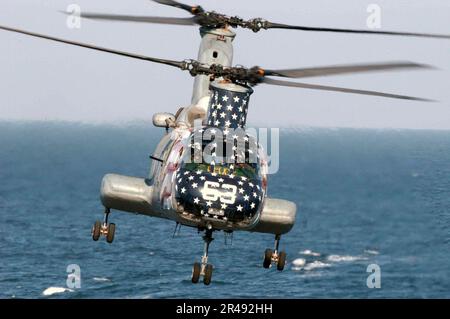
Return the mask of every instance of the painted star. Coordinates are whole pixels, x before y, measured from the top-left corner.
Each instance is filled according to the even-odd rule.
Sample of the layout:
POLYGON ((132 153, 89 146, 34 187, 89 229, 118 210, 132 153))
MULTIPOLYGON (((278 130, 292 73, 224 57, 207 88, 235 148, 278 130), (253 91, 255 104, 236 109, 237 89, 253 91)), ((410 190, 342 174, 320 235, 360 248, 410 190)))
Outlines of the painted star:
POLYGON ((221 110, 223 106, 221 106, 223 105, 219 103, 218 105, 217 103, 217 109, 220 110, 221 110))
POLYGON ((240 113, 241 112, 242 114, 243 110, 242 106, 241 105, 238 109, 240 113))
POLYGON ((183 195, 186 191, 187 190, 183 187, 181 190, 181 192, 183 195))
POLYGON ((237 211, 240 212, 242 211, 243 207, 240 205, 237 206, 237 211))
POLYGON ((238 134, 237 136, 236 134, 232 136, 234 140, 235 139, 238 139, 238 134))
POLYGON ((249 185, 250 187, 254 187, 254 184, 250 182, 249 185))
POLYGON ((227 113, 223 112, 221 114, 220 112, 220 117, 223 118, 225 118, 226 114, 227 113))
POLYGON ((253 197, 257 198, 258 196, 256 192, 253 192, 253 197))
POLYGON ((204 181, 206 178, 203 176, 201 176, 200 179, 204 181))
POLYGON ((217 126, 221 123, 219 122, 221 121, 217 120, 213 123, 217 126))
POLYGON ((228 206, 224 203, 222 203, 221 206, 222 209, 226 209, 227 207, 228 206))
POLYGON ((248 195, 244 195, 244 199, 245 201, 249 201, 249 196, 248 195))
POLYGON ((232 119, 235 120, 236 120, 238 116, 234 113, 232 115, 232 119))
POLYGON ((197 183, 193 183, 192 186, 192 188, 196 189, 198 186, 198 184, 197 183))
POLYGON ((215 177, 216 175, 217 177, 217 173, 214 172, 210 174, 215 177))
POLYGON ((222 95, 222 100, 226 102, 227 102, 229 98, 227 97, 229 96, 224 95, 223 97, 222 95))
POLYGON ((251 208, 254 209, 256 205, 254 205, 256 204, 252 202, 251 204, 251 208))
POLYGON ((199 175, 203 172, 201 170, 197 170, 196 173, 198 175, 199 175))
POLYGON ((197 204, 198 204, 200 200, 198 200, 200 199, 196 197, 194 200, 194 203, 197 204))
MULTIPOLYGON (((229 131, 230 130, 226 129, 223 131, 223 133, 225 136, 228 135, 229 131)), ((228 120, 227 122, 229 122, 228 120)), ((225 123, 225 125, 226 125, 226 124, 225 123)))
POLYGON ((207 206, 211 206, 212 204, 212 202, 211 201, 207 201, 206 204, 207 206))
POLYGON ((187 179, 192 180, 194 179, 194 176, 188 176, 190 177, 187 179))
POLYGON ((240 194, 243 194, 244 193, 244 189, 242 188, 240 188, 239 191, 240 194))
POLYGON ((189 173, 189 171, 185 171, 184 174, 184 175, 188 175, 189 173))
POLYGON ((182 179, 183 178, 179 178, 178 181, 178 183, 181 183, 182 179))
POLYGON ((227 110, 232 111, 233 109, 232 105, 228 105, 227 108, 227 110))
POLYGON ((230 174, 229 176, 232 180, 233 179, 235 175, 234 174, 230 174))
POLYGON ((214 135, 216 133, 216 129, 212 129, 211 131, 210 129, 210 133, 214 135))
POLYGON ((221 184, 222 182, 223 184, 224 180, 223 178, 219 178, 218 180, 221 184))
POLYGON ((240 97, 236 96, 234 98, 234 102, 238 103, 240 99, 238 98, 240 97))
POLYGON ((248 180, 247 179, 247 178, 243 176, 240 178, 244 181, 248 180))
POLYGON ((237 182, 240 183, 238 184, 242 186, 244 183, 241 181, 237 182))
POLYGON ((228 119, 225 123, 225 126, 228 127, 232 124, 231 123, 228 119))
POLYGON ((234 169, 234 165, 232 163, 230 166, 230 169, 234 169))

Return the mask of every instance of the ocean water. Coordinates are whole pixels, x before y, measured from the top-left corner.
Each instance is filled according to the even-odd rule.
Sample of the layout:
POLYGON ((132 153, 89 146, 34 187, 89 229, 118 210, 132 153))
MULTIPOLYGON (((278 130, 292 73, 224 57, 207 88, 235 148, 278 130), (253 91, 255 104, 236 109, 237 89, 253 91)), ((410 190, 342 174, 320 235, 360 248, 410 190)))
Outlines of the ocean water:
POLYGON ((293 200, 298 204, 297 223, 290 233, 282 237, 281 246, 288 254, 288 263, 284 272, 262 268, 262 256, 265 249, 273 245, 272 235, 235 232, 232 244, 225 244, 223 233, 215 233, 216 240, 211 244, 210 261, 215 266, 212 285, 190 283, 191 268, 194 261, 199 261, 202 253, 202 239, 196 230, 184 227, 176 237, 172 238, 175 222, 114 211, 109 218, 117 225, 115 242, 110 245, 104 239, 93 243, 90 233, 92 223, 103 216, 98 191, 102 175, 111 172, 135 176, 146 176, 152 152, 163 131, 144 125, 115 126, 60 123, 12 123, 2 122, 0 129, 0 298, 378 298, 450 298, 450 132, 438 131, 323 129, 281 129, 280 171, 269 178, 269 196, 293 200), (68 290, 66 286, 67 268, 72 263, 80 266, 81 288, 68 290), (381 288, 369 289, 366 284, 369 264, 378 264, 381 271, 381 288))

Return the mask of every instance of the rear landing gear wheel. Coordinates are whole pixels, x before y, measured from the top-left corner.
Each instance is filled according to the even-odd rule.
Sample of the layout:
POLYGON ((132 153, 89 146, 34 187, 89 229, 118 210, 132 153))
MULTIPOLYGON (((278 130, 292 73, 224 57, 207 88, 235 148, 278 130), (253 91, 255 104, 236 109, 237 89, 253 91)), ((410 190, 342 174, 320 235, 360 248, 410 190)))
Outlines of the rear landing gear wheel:
POLYGON ((286 252, 283 251, 279 253, 278 257, 277 266, 277 270, 282 271, 284 269, 286 261, 286 252))
POLYGON ((114 239, 115 231, 115 225, 116 224, 112 223, 107 226, 106 242, 107 241, 108 243, 112 243, 114 239))
POLYGON ((213 266, 211 264, 207 264, 205 267, 204 274, 204 279, 203 277, 204 283, 205 285, 209 285, 211 282, 212 275, 213 271, 213 266))
POLYGON ((101 228, 102 226, 100 221, 96 221, 92 229, 92 237, 94 241, 98 241, 99 238, 101 234, 101 228))
POLYGON ((200 263, 196 263, 198 262, 194 263, 192 271, 192 279, 191 277, 192 283, 198 283, 201 273, 201 267, 200 263))
POLYGON ((272 257, 273 253, 271 249, 266 249, 265 252, 264 256, 263 267, 267 269, 268 268, 270 268, 272 260, 272 257))

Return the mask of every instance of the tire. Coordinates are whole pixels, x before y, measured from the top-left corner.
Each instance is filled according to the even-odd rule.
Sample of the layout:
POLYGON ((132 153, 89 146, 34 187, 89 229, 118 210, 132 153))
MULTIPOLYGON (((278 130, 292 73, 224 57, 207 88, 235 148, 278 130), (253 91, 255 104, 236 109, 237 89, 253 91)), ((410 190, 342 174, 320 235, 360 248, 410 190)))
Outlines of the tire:
POLYGON ((112 223, 108 225, 108 230, 106 238, 106 240, 108 243, 112 243, 114 239, 115 233, 115 225, 116 224, 112 223))
POLYGON ((207 264, 205 268, 204 280, 204 284, 207 285, 208 285, 212 282, 211 281, 213 270, 213 266, 211 264, 207 264))
POLYGON ((264 258, 263 267, 267 269, 271 267, 270 266, 272 261, 272 255, 273 253, 271 249, 266 249, 265 251, 264 258))
POLYGON ((98 241, 99 238, 101 233, 101 222, 99 221, 95 221, 92 231, 92 237, 94 241, 98 241))
POLYGON ((198 263, 194 263, 192 273, 192 278, 191 276, 192 283, 198 283, 200 277, 201 269, 201 265, 198 263))
POLYGON ((277 265, 277 270, 282 271, 284 269, 286 261, 286 252, 283 251, 279 253, 277 265))

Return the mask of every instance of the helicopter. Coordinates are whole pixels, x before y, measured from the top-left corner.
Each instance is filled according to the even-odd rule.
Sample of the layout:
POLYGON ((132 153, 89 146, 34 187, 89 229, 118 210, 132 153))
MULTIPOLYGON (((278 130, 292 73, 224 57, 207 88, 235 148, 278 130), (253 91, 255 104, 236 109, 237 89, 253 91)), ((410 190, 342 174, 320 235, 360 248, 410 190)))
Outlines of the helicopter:
POLYGON ((380 92, 289 81, 280 78, 308 78, 344 74, 411 69, 428 69, 432 66, 410 62, 396 62, 327 66, 290 69, 268 69, 257 66, 250 68, 233 65, 233 40, 237 34, 231 29, 242 28, 256 32, 272 29, 376 35, 423 37, 442 39, 450 39, 449 35, 383 31, 342 29, 300 26, 276 23, 259 18, 248 20, 211 11, 207 11, 200 6, 192 6, 171 0, 152 0, 157 3, 182 9, 190 13, 192 17, 180 18, 90 13, 81 13, 82 18, 98 20, 199 26, 201 39, 197 60, 171 60, 136 54, 54 37, 0 25, 1 30, 7 31, 139 60, 167 65, 187 72, 195 78, 191 103, 173 113, 155 113, 152 119, 153 125, 166 130, 151 157, 152 162, 148 176, 144 178, 110 174, 103 176, 100 191, 100 199, 104 209, 103 221, 96 220, 91 230, 93 240, 97 241, 103 236, 109 244, 114 240, 116 225, 108 221, 112 210, 127 212, 165 219, 176 222, 177 227, 185 226, 194 228, 203 234, 204 251, 200 261, 193 264, 191 282, 198 283, 202 277, 204 285, 210 285, 214 267, 208 261, 209 246, 214 239, 212 234, 219 230, 231 235, 235 230, 270 234, 274 236, 274 246, 265 250, 262 264, 265 269, 274 266, 281 272, 285 267, 288 254, 280 249, 281 236, 287 234, 293 227, 296 221, 297 205, 292 201, 268 197, 268 160, 266 152, 255 136, 250 135, 245 129, 253 87, 263 84, 417 101, 432 101, 424 98, 380 92))

